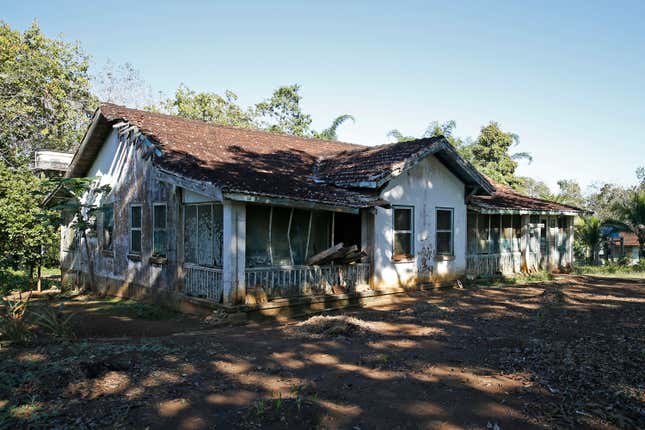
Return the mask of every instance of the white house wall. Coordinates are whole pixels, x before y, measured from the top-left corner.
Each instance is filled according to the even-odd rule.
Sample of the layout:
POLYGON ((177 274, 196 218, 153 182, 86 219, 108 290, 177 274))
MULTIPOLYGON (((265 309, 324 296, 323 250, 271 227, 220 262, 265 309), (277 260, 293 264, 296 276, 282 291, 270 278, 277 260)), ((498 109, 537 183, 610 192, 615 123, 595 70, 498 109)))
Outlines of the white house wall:
POLYGON ((375 217, 374 270, 374 283, 376 287, 404 286, 412 283, 451 279, 464 273, 466 264, 466 218, 465 189, 464 184, 433 156, 429 156, 407 172, 393 179, 382 192, 381 197, 393 205, 414 206, 414 233, 413 250, 414 258, 404 262, 396 262, 392 261, 393 245, 393 209, 377 208, 375 217), (435 239, 436 208, 453 208, 454 250, 454 260, 435 261, 435 239))

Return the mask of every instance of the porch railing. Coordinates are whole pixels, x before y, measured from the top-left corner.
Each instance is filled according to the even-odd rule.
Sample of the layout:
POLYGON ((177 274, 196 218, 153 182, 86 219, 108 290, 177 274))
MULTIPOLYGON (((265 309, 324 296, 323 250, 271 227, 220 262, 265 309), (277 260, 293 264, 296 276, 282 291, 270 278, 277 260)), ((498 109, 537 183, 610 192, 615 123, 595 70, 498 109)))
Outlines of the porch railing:
POLYGON ((184 294, 195 297, 207 298, 216 302, 220 302, 223 292, 222 269, 206 267, 188 263, 184 265, 184 294))
POLYGON ((245 274, 245 284, 247 291, 257 286, 261 286, 270 298, 303 296, 321 294, 330 294, 334 285, 342 286, 349 292, 358 285, 369 285, 370 269, 369 263, 359 263, 350 265, 308 266, 304 265, 296 266, 265 267, 247 268, 245 274))
POLYGON ((522 263, 521 252, 507 252, 505 253, 483 254, 469 254, 466 258, 466 272, 471 275, 478 276, 489 276, 497 274, 508 274, 520 272, 522 263))

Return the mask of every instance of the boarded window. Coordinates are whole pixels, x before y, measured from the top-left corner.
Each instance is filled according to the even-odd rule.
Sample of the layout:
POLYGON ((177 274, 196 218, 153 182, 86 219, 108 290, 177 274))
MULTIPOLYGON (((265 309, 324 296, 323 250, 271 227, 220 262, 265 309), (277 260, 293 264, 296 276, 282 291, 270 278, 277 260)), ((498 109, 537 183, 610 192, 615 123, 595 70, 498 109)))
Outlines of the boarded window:
POLYGON ((102 249, 106 251, 112 251, 113 247, 113 241, 114 219, 114 210, 112 205, 107 205, 102 208, 103 217, 102 236, 102 249))
POLYGON ((142 250, 141 244, 142 242, 142 236, 141 226, 142 220, 142 207, 139 205, 132 205, 130 208, 130 253, 135 254, 141 254, 142 250))
POLYGON ((160 256, 166 256, 167 252, 167 208, 166 204, 153 204, 153 255, 160 256))
POLYGON ((289 225, 292 212, 290 208, 284 208, 274 207, 271 217, 271 254, 274 265, 291 265, 291 254, 289 246, 289 225))
POLYGON ((184 208, 184 257, 186 262, 211 267, 222 267, 223 222, 222 205, 206 203, 208 204, 202 204, 186 205, 184 208))
POLYGON ((295 209, 293 211, 292 221, 289 236, 289 237, 293 254, 293 263, 297 265, 305 264, 307 256, 307 243, 309 230, 310 218, 311 213, 305 210, 295 209))
POLYGON ((271 264, 269 252, 269 232, 271 207, 267 206, 253 205, 248 205, 246 215, 246 262, 249 267, 263 266, 271 264))
POLYGON ((413 208, 409 207, 395 207, 393 210, 393 258, 407 258, 413 256, 413 208))

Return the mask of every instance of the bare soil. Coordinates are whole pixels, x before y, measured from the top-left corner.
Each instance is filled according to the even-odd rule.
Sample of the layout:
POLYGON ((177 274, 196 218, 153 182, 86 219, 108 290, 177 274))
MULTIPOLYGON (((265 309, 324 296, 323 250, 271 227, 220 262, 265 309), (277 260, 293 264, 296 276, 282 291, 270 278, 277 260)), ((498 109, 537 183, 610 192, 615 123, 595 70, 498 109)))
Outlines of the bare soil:
POLYGON ((398 304, 369 309, 356 309, 284 323, 277 322, 234 327, 205 329, 201 322, 180 317, 154 320, 143 331, 141 318, 113 315, 106 311, 83 312, 81 339, 23 347, 12 346, 0 349, 0 428, 165 428, 169 429, 244 428, 450 429, 571 428, 645 428, 645 281, 571 276, 558 281, 526 285, 441 290, 412 293, 398 304), (118 329, 107 329, 108 322, 118 329))

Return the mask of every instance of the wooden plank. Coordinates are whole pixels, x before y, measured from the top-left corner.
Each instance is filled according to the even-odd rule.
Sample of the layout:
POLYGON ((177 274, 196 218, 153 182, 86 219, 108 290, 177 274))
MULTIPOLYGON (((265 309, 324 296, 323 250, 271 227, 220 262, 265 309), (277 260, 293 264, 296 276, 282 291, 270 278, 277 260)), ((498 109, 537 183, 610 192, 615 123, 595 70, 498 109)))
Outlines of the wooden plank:
POLYGON ((340 251, 343 247, 343 243, 341 242, 311 257, 307 261, 307 265, 315 265, 326 259, 330 256, 340 251))

